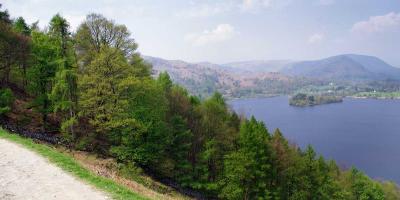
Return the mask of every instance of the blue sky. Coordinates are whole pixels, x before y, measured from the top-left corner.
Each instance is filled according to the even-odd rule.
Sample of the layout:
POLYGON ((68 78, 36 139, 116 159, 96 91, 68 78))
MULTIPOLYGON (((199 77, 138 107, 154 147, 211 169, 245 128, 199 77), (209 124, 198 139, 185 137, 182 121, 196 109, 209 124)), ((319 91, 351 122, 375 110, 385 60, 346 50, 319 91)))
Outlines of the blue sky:
POLYGON ((127 25, 133 36, 139 44, 139 50, 142 54, 171 59, 180 59, 190 61, 209 61, 219 63, 246 60, 263 59, 289 59, 293 60, 316 59, 344 53, 352 53, 373 55, 382 58, 390 64, 400 67, 400 0, 209 0, 198 1, 182 0, 143 0, 139 1, 129 0, 61 0, 2 0, 3 6, 8 9, 13 17, 22 16, 30 23, 39 20, 42 27, 46 25, 51 17, 59 12, 69 20, 74 29, 84 20, 86 14, 94 12, 103 14, 119 23, 127 25))

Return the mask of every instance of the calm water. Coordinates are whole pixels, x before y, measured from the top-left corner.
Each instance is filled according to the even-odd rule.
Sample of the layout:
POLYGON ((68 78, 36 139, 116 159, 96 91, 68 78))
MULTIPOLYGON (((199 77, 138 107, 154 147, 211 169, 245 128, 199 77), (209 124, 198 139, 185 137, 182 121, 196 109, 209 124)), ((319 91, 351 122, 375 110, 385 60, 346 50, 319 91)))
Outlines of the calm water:
POLYGON ((295 143, 304 148, 308 144, 313 145, 317 152, 325 156, 326 158, 335 159, 340 166, 348 167, 355 166, 365 172, 370 176, 376 178, 383 178, 387 180, 393 180, 400 184, 400 100, 350 99, 346 98, 343 103, 330 104, 311 107, 301 108, 289 106, 287 97, 274 97, 272 98, 256 99, 234 100, 230 102, 231 106, 239 113, 246 114, 247 117, 253 115, 258 119, 264 121, 271 133, 276 128, 280 128, 283 133, 290 141, 295 143))

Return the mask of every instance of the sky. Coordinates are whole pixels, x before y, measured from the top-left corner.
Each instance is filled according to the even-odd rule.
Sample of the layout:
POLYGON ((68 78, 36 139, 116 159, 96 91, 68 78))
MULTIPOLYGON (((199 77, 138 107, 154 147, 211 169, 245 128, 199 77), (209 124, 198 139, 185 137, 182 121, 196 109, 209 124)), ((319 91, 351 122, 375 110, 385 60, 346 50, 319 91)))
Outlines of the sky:
POLYGON ((41 27, 45 27, 54 14, 59 13, 69 21, 74 31, 89 13, 99 13, 113 20, 117 23, 126 25, 139 45, 139 52, 144 55, 154 56, 169 59, 179 59, 191 62, 198 62, 207 61, 217 63, 223 63, 248 60, 272 60, 279 59, 300 60, 317 59, 340 54, 350 53, 371 55, 379 57, 392 65, 400 67, 400 0, 200 0, 66 0, 2 0, 3 8, 8 9, 12 17, 23 16, 27 22, 32 23, 38 20, 41 27))

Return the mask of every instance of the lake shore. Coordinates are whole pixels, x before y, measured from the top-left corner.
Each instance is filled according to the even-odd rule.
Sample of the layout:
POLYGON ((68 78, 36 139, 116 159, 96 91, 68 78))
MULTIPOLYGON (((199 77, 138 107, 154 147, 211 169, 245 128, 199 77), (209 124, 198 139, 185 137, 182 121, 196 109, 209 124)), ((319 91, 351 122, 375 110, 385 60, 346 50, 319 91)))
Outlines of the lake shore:
POLYGON ((229 102, 231 108, 247 117, 255 116, 256 119, 264 121, 268 129, 272 131, 278 127, 287 138, 295 143, 301 148, 306 148, 308 144, 312 145, 324 156, 329 159, 333 159, 344 166, 355 166, 364 171, 372 177, 395 181, 396 183, 400 183, 400 176, 397 169, 400 165, 400 158, 396 152, 400 151, 398 144, 400 127, 398 122, 400 110, 400 101, 388 99, 357 98, 345 97, 343 103, 331 104, 323 106, 305 107, 297 107, 289 106, 288 101, 288 96, 283 96, 271 98, 242 99, 229 102))

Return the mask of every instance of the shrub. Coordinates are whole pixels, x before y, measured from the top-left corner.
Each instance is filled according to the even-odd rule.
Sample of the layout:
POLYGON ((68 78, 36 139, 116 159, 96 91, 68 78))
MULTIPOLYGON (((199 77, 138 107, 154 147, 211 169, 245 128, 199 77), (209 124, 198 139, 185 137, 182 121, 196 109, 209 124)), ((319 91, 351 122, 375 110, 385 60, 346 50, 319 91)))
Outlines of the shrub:
POLYGON ((11 106, 14 101, 14 97, 12 92, 11 90, 7 88, 8 89, 1 89, 0 92, 0 116, 2 116, 11 111, 11 106))

